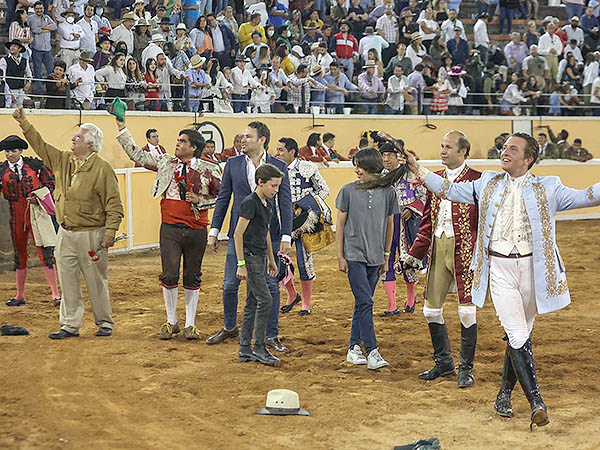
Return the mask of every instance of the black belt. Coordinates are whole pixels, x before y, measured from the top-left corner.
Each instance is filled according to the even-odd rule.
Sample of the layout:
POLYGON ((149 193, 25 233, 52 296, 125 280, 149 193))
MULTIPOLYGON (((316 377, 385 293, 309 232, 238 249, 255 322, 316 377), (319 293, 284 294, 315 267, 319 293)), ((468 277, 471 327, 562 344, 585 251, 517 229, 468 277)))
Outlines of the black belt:
POLYGON ((490 250, 488 250, 488 254, 489 256, 493 256, 501 258, 506 258, 515 259, 527 257, 532 256, 532 253, 527 253, 529 254, 522 255, 518 253, 512 253, 508 255, 504 255, 494 251, 490 250))

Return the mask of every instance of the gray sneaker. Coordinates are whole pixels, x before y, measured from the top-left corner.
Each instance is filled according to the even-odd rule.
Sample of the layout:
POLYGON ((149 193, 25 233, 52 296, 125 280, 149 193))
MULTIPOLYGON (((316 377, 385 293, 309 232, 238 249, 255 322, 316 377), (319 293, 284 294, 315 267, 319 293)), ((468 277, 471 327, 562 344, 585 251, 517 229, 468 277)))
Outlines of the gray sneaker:
POLYGON ((367 364, 367 360, 362 352, 360 346, 355 344, 352 348, 349 349, 347 353, 347 357, 346 361, 356 365, 363 365, 367 364))
POLYGON ((372 370, 376 370, 385 367, 389 365, 383 358, 380 354, 378 349, 375 348, 368 354, 367 359, 367 368, 372 370))

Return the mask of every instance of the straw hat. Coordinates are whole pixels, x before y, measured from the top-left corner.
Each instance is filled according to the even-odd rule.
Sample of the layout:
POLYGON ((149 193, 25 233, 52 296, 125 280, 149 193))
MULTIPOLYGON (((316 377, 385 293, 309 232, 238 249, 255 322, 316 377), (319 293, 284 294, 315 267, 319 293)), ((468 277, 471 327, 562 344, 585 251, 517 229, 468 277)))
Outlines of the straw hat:
POLYGON ((165 42, 165 39, 163 35, 158 33, 156 33, 152 35, 151 42, 154 43, 161 42, 165 42))
POLYGON ((150 26, 150 24, 144 19, 139 19, 135 25, 135 27, 146 26, 150 26))
POLYGON ((206 60, 206 58, 199 55, 194 55, 190 60, 190 67, 193 69, 197 68, 205 64, 206 60))
POLYGON ((61 15, 62 17, 66 17, 67 14, 73 14, 76 18, 79 16, 77 12, 72 8, 74 7, 70 7, 64 11, 61 15))
POLYGON ((418 32, 414 32, 411 34, 411 38, 410 43, 411 43, 419 39, 422 39, 423 37, 423 36, 420 32, 416 31, 418 32))
POLYGON ((363 68, 376 68, 377 66, 376 62, 373 60, 369 60, 364 64, 363 68))
POLYGON ((291 52, 297 53, 300 57, 304 57, 305 56, 303 50, 301 46, 297 45, 296 45, 292 47, 291 52))
POLYGON ((309 412, 300 408, 299 395, 293 391, 285 389, 278 389, 268 391, 265 408, 261 408, 256 414, 265 415, 292 415, 309 416, 309 412))
POLYGON ((121 22, 128 20, 136 21, 136 18, 134 14, 130 12, 128 12, 122 15, 121 22))
POLYGON ((79 57, 79 59, 85 61, 89 63, 93 61, 92 57, 90 53, 91 52, 83 51, 82 51, 79 57))
POLYGON ((183 30, 187 31, 187 29, 186 25, 182 22, 181 22, 177 25, 176 30, 176 31, 179 30, 183 29, 183 30))
POLYGON ((323 70, 323 69, 319 64, 315 64, 311 69, 310 76, 315 76, 322 72, 323 70))

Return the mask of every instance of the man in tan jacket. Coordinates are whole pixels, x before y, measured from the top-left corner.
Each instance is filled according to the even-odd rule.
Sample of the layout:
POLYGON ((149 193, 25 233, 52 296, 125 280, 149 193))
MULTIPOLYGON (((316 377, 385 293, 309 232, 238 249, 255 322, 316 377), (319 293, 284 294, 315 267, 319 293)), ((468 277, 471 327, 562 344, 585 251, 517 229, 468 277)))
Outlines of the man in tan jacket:
POLYGON ((50 339, 62 339, 79 336, 79 329, 83 323, 84 305, 81 288, 81 272, 85 277, 98 330, 95 336, 110 336, 114 325, 109 296, 107 275, 108 257, 107 249, 113 246, 116 232, 124 215, 116 175, 109 163, 97 155, 102 146, 103 132, 96 126, 89 123, 82 124, 72 138, 71 151, 60 150, 45 142, 32 125, 27 121, 23 108, 17 108, 13 114, 14 119, 19 123, 28 142, 47 167, 53 172, 56 178, 55 200, 56 204, 56 216, 60 226, 55 254, 59 278, 63 294, 63 300, 60 306, 60 331, 49 334, 50 339), (96 253, 93 258, 90 252, 96 253))

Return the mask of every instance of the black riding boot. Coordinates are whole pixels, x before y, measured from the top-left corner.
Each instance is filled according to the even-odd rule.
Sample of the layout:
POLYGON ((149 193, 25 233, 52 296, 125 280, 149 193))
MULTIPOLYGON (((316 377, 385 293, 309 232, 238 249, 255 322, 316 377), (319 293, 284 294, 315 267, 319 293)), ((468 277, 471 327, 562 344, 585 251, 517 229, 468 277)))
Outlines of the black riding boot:
POLYGON ((531 338, 519 349, 510 348, 510 356, 514 370, 532 410, 530 428, 531 432, 534 424, 538 426, 543 426, 549 423, 547 409, 542 399, 540 392, 533 359, 531 338))
POLYGON ((495 411, 502 417, 513 417, 514 415, 511 402, 511 394, 517 380, 510 358, 510 347, 508 343, 505 352, 504 365, 502 377, 502 383, 495 402, 494 407, 495 411))
POLYGON ((451 349, 446 324, 429 323, 429 329, 433 346, 435 366, 431 369, 420 374, 419 378, 427 381, 434 380, 441 376, 448 376, 455 373, 455 368, 451 353, 451 349))
POLYGON ((461 388, 471 387, 474 383, 474 378, 472 373, 477 340, 477 324, 474 324, 468 328, 464 327, 461 323, 461 339, 460 362, 458 373, 458 386, 461 388))

